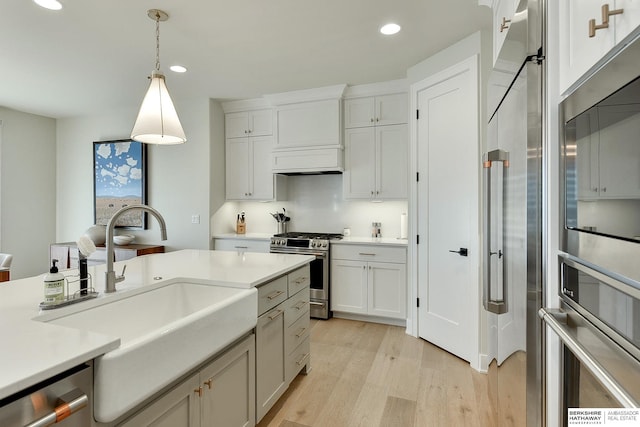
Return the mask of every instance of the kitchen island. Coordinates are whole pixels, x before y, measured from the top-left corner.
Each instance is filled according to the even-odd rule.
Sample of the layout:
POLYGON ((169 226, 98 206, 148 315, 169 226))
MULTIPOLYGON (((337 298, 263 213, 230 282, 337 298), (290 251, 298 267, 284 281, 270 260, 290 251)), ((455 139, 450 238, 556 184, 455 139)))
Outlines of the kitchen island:
MULTIPOLYGON (((78 325, 70 327, 47 323, 48 318, 91 308, 103 305, 110 300, 122 299, 147 287, 157 287, 159 283, 178 281, 243 289, 250 289, 280 277, 309 263, 314 257, 298 255, 244 253, 198 250, 183 250, 174 252, 144 256, 114 264, 116 271, 120 272, 126 263, 126 279, 117 284, 117 292, 109 294, 104 293, 104 265, 89 268, 98 297, 92 300, 53 310, 41 311, 38 304, 43 300, 43 277, 39 276, 7 282, 0 284, 0 321, 3 350, 0 354, 0 364, 4 367, 0 372, 0 400, 5 398, 80 364, 99 357, 120 347, 120 337, 91 332, 78 325)), ((258 309, 257 303, 250 314, 257 325, 258 309)), ((76 270, 64 271, 67 276, 77 274, 76 270)))

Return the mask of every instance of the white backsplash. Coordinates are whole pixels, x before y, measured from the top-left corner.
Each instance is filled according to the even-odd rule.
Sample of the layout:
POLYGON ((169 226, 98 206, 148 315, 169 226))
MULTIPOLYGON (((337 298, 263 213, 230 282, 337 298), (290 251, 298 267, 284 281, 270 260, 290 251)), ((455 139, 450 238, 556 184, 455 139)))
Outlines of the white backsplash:
POLYGON ((289 231, 324 232, 341 233, 345 227, 351 228, 351 236, 366 237, 371 236, 371 222, 382 222, 382 236, 392 238, 400 236, 401 213, 407 213, 407 201, 397 201, 374 202, 366 201, 344 201, 342 195, 342 174, 333 175, 311 175, 291 176, 287 178, 288 194, 287 201, 277 202, 227 202, 213 215, 211 228, 214 235, 235 232, 236 214, 245 211, 247 233, 276 233, 278 225, 270 213, 280 211, 285 207, 287 215, 291 217, 289 224, 289 231))

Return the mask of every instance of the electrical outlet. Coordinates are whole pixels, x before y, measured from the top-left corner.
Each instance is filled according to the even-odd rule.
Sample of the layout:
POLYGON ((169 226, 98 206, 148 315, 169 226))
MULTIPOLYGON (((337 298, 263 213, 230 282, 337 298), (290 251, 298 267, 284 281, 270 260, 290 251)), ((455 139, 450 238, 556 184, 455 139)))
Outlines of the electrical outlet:
POLYGON ((191 223, 194 224, 200 224, 200 215, 196 214, 193 214, 191 218, 191 223))

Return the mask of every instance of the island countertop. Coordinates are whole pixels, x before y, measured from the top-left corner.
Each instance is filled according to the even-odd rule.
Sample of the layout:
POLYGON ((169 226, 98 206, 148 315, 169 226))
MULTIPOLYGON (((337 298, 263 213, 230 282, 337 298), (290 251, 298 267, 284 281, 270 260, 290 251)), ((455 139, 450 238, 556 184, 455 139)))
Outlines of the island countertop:
MULTIPOLYGON (((84 362, 91 360, 120 346, 120 339, 83 330, 46 323, 34 319, 48 312, 39 309, 39 304, 43 299, 43 275, 0 283, 0 337, 3 349, 0 354, 0 400, 84 362)), ((93 280, 93 287, 100 293, 97 299, 74 305, 99 304, 106 298, 120 298, 128 292, 145 286, 156 285, 161 281, 188 280, 207 284, 240 288, 250 288, 270 280, 310 262, 315 257, 306 255, 251 253, 199 250, 182 250, 168 253, 142 256, 113 264, 118 275, 126 263, 126 279, 116 285, 117 291, 111 294, 104 294, 104 280, 105 264, 87 268, 93 280)), ((76 269, 62 272, 67 276, 79 274, 76 269)), ((73 305, 54 310, 72 310, 73 305)))

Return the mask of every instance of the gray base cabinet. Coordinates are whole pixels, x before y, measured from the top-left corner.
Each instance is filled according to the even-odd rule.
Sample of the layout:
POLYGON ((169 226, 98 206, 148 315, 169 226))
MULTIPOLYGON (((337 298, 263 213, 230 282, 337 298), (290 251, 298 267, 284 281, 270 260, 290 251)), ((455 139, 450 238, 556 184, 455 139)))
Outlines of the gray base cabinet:
POLYGON ((272 281, 258 288, 258 305, 260 314, 256 329, 256 419, 258 423, 284 393, 293 379, 302 371, 306 372, 310 371, 310 309, 309 305, 310 289, 310 274, 308 265, 272 281))
POLYGON ((124 422, 119 426, 132 427, 150 426, 159 427, 194 427, 215 425, 235 427, 255 426, 255 336, 251 334, 231 348, 136 414, 124 422))

